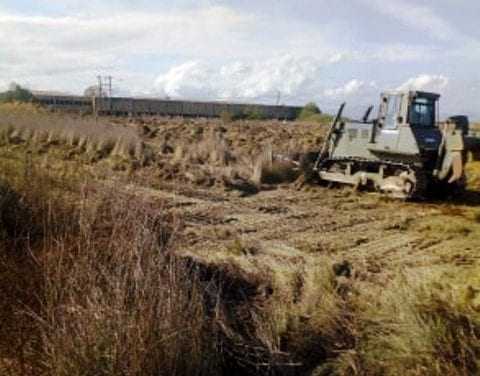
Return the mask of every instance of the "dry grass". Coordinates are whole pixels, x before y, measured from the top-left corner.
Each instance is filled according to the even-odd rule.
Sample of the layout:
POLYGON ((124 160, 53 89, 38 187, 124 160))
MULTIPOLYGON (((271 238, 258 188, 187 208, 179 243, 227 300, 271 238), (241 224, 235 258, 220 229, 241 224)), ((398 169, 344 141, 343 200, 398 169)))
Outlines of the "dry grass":
MULTIPOLYGON (((173 153, 172 162, 180 166, 188 180, 194 184, 205 185, 224 184, 228 186, 242 186, 255 185, 260 188, 262 184, 276 184, 294 181, 299 175, 299 168, 285 157, 294 153, 279 156, 275 155, 272 145, 268 143, 258 146, 259 150, 250 154, 234 148, 231 141, 227 139, 222 131, 211 127, 208 131, 200 133, 196 142, 178 145, 173 153)), ((293 146, 287 150, 295 150, 293 146)))
MULTIPOLYGON (((480 341, 478 258, 472 248, 479 238, 478 209, 461 204, 426 204, 424 210, 414 209, 406 222, 385 224, 385 233, 398 231, 412 239, 405 251, 409 256, 384 247, 385 254, 355 248, 358 254, 335 253, 336 243, 308 253, 269 239, 245 236, 225 247, 226 241, 213 238, 212 247, 190 253, 181 252, 188 239, 183 230, 182 207, 171 210, 171 203, 141 195, 142 189, 128 191, 114 172, 99 181, 80 164, 55 158, 54 150, 64 147, 82 149, 84 154, 103 152, 103 159, 128 158, 139 161, 152 147, 154 164, 137 171, 128 182, 139 188, 140 170, 149 176, 162 169, 170 172, 177 188, 188 180, 196 185, 207 185, 221 193, 225 187, 244 188, 294 179, 295 167, 279 163, 278 154, 292 156, 299 147, 293 137, 303 126, 305 149, 317 144, 316 130, 301 124, 296 129, 276 123, 274 127, 233 121, 228 129, 203 121, 174 120, 169 123, 149 123, 143 145, 133 127, 94 126, 89 119, 68 120, 31 108, 31 115, 11 114, 26 107, 9 108, 10 127, 2 123, 0 158, 0 177, 9 182, 0 184, 0 374, 198 375, 223 374, 310 375, 466 375, 479 373, 480 341), (352 257, 351 263, 334 264, 336 254, 352 257), (51 156, 37 150, 33 145, 48 145, 51 156), (372 260, 381 267, 371 273, 367 267, 372 260), (117 137, 125 132, 126 150, 117 137), (426 253, 421 251, 429 242, 434 244, 426 253)), ((343 202, 351 217, 373 215, 364 195, 343 202)), ((300 226, 328 232, 317 219, 307 216, 300 226)), ((339 226, 338 239, 350 229, 332 217, 332 225, 339 226)), ((207 210, 220 210, 219 221, 223 222, 227 214, 212 204, 207 210)), ((475 188, 478 180, 473 173, 469 188, 475 188)), ((252 208, 259 203, 247 198, 244 202, 252 208)), ((478 166, 473 162, 468 168, 474 173, 478 166)), ((296 215, 293 203, 286 208, 296 215)), ((193 198, 196 188, 188 186, 193 198)))
POLYGON ((253 191, 253 187, 261 188, 262 184, 274 184, 292 181, 298 175, 297 166, 284 161, 292 158, 298 160, 301 153, 318 147, 324 130, 319 124, 270 122, 235 121, 225 124, 220 121, 204 120, 185 120, 180 124, 178 120, 165 123, 160 121, 149 125, 155 134, 154 138, 148 140, 149 144, 160 151, 156 155, 157 162, 162 178, 169 179, 173 176, 201 186, 223 185, 228 189, 235 186, 242 190, 244 186, 253 191))
POLYGON ((121 157, 128 160, 135 159, 144 162, 148 158, 143 142, 133 129, 125 127, 98 122, 89 118, 74 118, 63 115, 48 113, 29 105, 3 104, 0 108, 1 121, 0 126, 0 141, 1 145, 25 143, 38 147, 46 147, 60 145, 65 145, 82 153, 86 153, 92 160, 97 160, 111 156, 121 157))
POLYGON ((179 171, 183 172, 183 176, 190 182, 198 185, 211 186, 216 184, 230 186, 235 185, 235 180, 248 183, 252 168, 252 159, 248 156, 233 152, 230 142, 225 139, 222 131, 215 128, 211 128, 199 133, 195 142, 187 143, 181 143, 176 146, 170 163, 178 166, 179 171))
MULTIPOLYGON (((4 183, 1 198, 2 236, 0 240, 1 315, 0 366, 2 374, 109 375, 127 374, 132 375, 215 374, 219 361, 210 321, 204 311, 203 291, 192 267, 172 254, 177 225, 177 220, 155 203, 123 195, 119 192, 93 185, 85 185, 72 197, 73 188, 65 181, 65 194, 57 197, 49 185, 29 186, 28 190, 15 193, 4 183)), ((38 170, 36 176, 28 175, 39 183, 47 183, 38 170)))
POLYGON ((106 375, 125 374, 215 374, 215 340, 210 341, 207 335, 211 332, 203 306, 201 289, 191 269, 182 261, 172 257, 171 250, 174 233, 175 219, 167 216, 151 204, 126 197, 120 200, 109 192, 109 199, 103 199, 93 213, 81 213, 81 225, 79 238, 74 239, 74 245, 69 245, 68 236, 58 242, 61 246, 50 248, 42 260, 45 283, 45 293, 40 312, 34 316, 38 323, 42 338, 40 358, 44 359, 47 373, 60 375, 83 374, 102 374, 106 375))
POLYGON ((468 182, 467 180, 468 188, 470 189, 478 191, 480 190, 480 162, 476 161, 473 161, 468 164, 467 165, 466 170, 467 176, 468 182))
POLYGON ((478 312, 478 267, 469 273, 450 276, 443 274, 436 274, 428 270, 421 273, 400 275, 390 289, 386 290, 379 296, 373 296, 359 303, 359 318, 361 323, 356 354, 356 363, 353 368, 358 374, 373 375, 468 375, 478 374, 480 367, 479 359, 480 351, 480 316, 478 312))
POLYGON ((329 260, 304 259, 298 251, 280 263, 279 255, 287 256, 290 250, 264 249, 253 264, 240 248, 237 263, 217 264, 175 255, 176 239, 182 226, 181 219, 171 214, 162 203, 122 193, 121 187, 108 188, 92 181, 80 182, 64 174, 64 180, 28 163, 16 168, 7 167, 12 162, 4 161, 4 176, 13 182, 16 193, 5 186, 2 195, 2 223, 5 230, 1 240, 0 275, 2 279, 0 315, 4 323, 0 343, 0 369, 11 374, 106 375, 128 374, 133 375, 204 375, 223 374, 225 369, 240 373, 269 374, 301 367, 305 371, 335 355, 335 351, 348 343, 346 308, 329 260), (254 269, 269 264, 269 270, 254 269), (28 184, 24 181, 35 181, 39 185, 28 184), (15 245, 8 253, 8 244, 15 245), (18 206, 12 215, 10 208, 18 206))
MULTIPOLYGON (((270 360, 265 363, 274 374, 294 371, 300 374, 308 374, 319 364, 327 365, 341 353, 351 348, 353 335, 350 304, 346 298, 351 288, 349 278, 336 276, 332 267, 333 261, 328 257, 317 257, 306 254, 294 248, 286 247, 280 244, 250 245, 237 240, 224 250, 207 251, 200 258, 203 263, 208 262, 211 268, 224 271, 250 287, 245 290, 254 295, 250 298, 255 304, 248 303, 249 320, 243 325, 249 325, 248 332, 234 342, 242 345, 235 352, 246 355, 254 348, 262 349, 262 357, 270 360)), ((241 299, 233 304, 242 307, 241 299)))

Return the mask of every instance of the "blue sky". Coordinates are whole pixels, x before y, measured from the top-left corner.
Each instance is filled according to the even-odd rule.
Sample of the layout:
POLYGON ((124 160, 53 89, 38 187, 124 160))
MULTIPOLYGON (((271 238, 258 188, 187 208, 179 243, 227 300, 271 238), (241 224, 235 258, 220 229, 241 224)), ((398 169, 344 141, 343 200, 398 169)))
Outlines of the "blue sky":
POLYGON ((47 1, 19 0, 0 0, 0 90, 13 80, 30 88, 80 93, 94 83, 97 75, 113 75, 115 94, 275 103, 279 95, 282 103, 301 104, 314 100, 323 109, 332 112, 341 101, 347 100, 351 115, 359 114, 368 104, 377 102, 380 91, 388 89, 419 89, 439 92, 443 95, 441 107, 444 114, 465 113, 480 120, 480 29, 478 25, 480 2, 468 0, 346 0, 342 2, 330 0, 263 0, 205 0, 151 1, 51 0, 47 1))

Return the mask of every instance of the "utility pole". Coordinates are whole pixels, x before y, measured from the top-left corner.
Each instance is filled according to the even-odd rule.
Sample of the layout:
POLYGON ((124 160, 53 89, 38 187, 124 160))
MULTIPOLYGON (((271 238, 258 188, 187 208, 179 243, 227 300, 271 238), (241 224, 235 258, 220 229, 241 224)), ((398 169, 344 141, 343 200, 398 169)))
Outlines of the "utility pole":
POLYGON ((101 98, 103 95, 103 83, 102 76, 98 75, 97 77, 98 85, 98 94, 97 96, 101 98))
POLYGON ((113 77, 111 76, 104 76, 98 75, 97 78, 98 93, 98 97, 112 97, 113 90, 112 85, 113 77))
POLYGON ((112 94, 112 76, 107 76, 108 84, 108 102, 109 110, 111 113, 112 109, 112 98, 111 100, 112 94))
POLYGON ((93 95, 92 100, 93 110, 95 117, 95 122, 97 123, 98 121, 99 107, 103 89, 102 77, 99 74, 97 77, 97 89, 93 91, 93 95))
POLYGON ((105 106, 104 103, 106 98, 108 98, 108 111, 111 111, 111 99, 113 90, 112 89, 112 83, 113 77, 109 75, 110 76, 105 76, 97 75, 97 82, 98 90, 95 96, 94 101, 94 108, 95 116, 98 117, 99 107, 102 106, 101 110, 105 110, 105 106))
POLYGON ((106 77, 108 81, 108 95, 111 99, 112 95, 112 76, 108 76, 106 77))
POLYGON ((113 77, 111 76, 103 76, 99 75, 97 76, 98 88, 98 97, 102 97, 106 96, 111 97, 113 92, 112 85, 113 77))
POLYGON ((281 98, 281 94, 280 90, 277 90, 277 94, 276 103, 277 107, 280 103, 281 98))

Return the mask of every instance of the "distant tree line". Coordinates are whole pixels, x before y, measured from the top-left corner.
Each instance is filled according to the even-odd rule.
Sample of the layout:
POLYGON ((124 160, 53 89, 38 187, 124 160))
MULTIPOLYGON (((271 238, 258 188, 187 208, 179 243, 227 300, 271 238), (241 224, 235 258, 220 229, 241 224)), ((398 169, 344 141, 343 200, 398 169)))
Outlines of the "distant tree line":
MULTIPOLYGON (((322 123, 328 123, 332 121, 333 117, 329 114, 323 113, 317 105, 313 102, 308 102, 304 107, 300 109, 296 115, 296 120, 303 121, 308 121, 322 123)), ((246 109, 243 113, 239 114, 233 114, 227 111, 222 112, 220 115, 221 119, 225 122, 228 122, 236 120, 264 120, 265 118, 263 114, 259 110, 254 107, 246 109)))
POLYGON ((332 121, 332 116, 329 114, 323 113, 317 105, 313 102, 309 102, 302 108, 297 117, 297 120, 304 121, 311 121, 321 123, 328 123, 332 121))
POLYGON ((11 83, 7 91, 0 93, 0 102, 4 103, 11 102, 34 102, 35 98, 31 91, 15 83, 11 83))

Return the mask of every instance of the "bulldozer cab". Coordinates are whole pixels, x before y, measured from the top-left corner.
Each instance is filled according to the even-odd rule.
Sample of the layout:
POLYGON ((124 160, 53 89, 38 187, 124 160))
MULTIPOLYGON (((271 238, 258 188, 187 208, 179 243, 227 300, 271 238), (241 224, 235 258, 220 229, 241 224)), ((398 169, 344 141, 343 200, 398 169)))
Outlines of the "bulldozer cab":
POLYGON ((440 96, 437 94, 415 91, 408 92, 392 92, 382 94, 381 102, 378 119, 379 125, 382 129, 389 130, 395 130, 400 126, 410 125, 413 128, 435 128, 437 120, 437 112, 438 108, 437 103, 440 96))
POLYGON ((437 149, 441 141, 441 135, 437 127, 438 111, 438 107, 437 103, 440 96, 438 94, 416 91, 409 91, 405 92, 388 92, 382 94, 376 128, 372 137, 372 141, 377 145, 373 148, 378 152, 395 152, 399 154, 419 154, 424 150, 432 150, 437 149))

